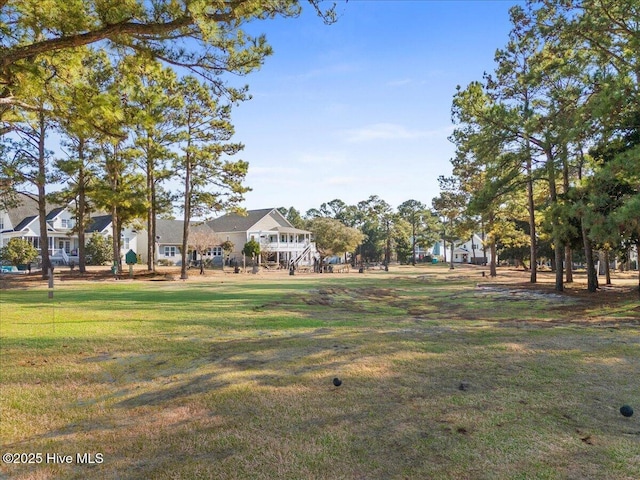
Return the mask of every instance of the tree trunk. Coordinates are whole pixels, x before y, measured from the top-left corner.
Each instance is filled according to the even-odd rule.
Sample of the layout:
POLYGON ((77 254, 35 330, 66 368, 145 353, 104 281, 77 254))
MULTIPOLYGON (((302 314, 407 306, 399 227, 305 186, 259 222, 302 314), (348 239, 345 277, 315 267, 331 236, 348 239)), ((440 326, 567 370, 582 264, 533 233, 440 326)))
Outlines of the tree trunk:
POLYGON ((182 258, 181 273, 180 279, 184 280, 188 279, 187 267, 188 247, 188 242, 189 226, 191 211, 191 173, 190 154, 187 152, 185 160, 185 189, 183 227, 182 252, 181 253, 182 258))
MULTIPOLYGON (((527 202, 529 218, 530 238, 530 259, 531 263, 530 278, 530 283, 537 283, 537 240, 536 235, 535 212, 534 197, 532 163, 531 150, 529 141, 527 141, 526 173, 527 185, 527 202)), ((528 100, 525 108, 528 108, 528 100)))
POLYGON ((86 273, 85 235, 86 226, 85 221, 87 211, 86 198, 84 145, 84 139, 80 139, 78 147, 79 164, 78 179, 78 203, 76 223, 76 228, 78 236, 78 264, 79 272, 82 274, 86 273))
MULTIPOLYGON (((563 268, 564 248, 558 230, 557 219, 553 218, 552 222, 554 249, 554 254, 556 267, 555 278, 555 291, 564 291, 563 278, 563 268)), ((547 158, 547 166, 550 198, 552 207, 558 204, 557 190, 556 185, 556 177, 555 160, 551 151, 547 150, 545 153, 547 158)))
POLYGON ((149 152, 151 149, 149 136, 147 139, 147 154, 146 169, 147 191, 147 199, 148 203, 147 214, 147 271, 155 271, 155 255, 156 237, 155 224, 156 208, 155 187, 154 162, 149 156, 149 152))
POLYGON ((492 277, 496 277, 497 275, 497 250, 496 245, 494 240, 493 242, 492 240, 490 249, 491 251, 490 273, 491 278, 492 277))
POLYGON ((566 276, 566 280, 565 278, 566 283, 573 283, 573 267, 572 265, 573 261, 572 250, 570 246, 565 246, 565 262, 566 276))
POLYGON ((453 270, 454 268, 454 263, 453 258, 454 260, 454 243, 452 240, 450 243, 450 269, 453 270))
POLYGON ((476 246, 474 242, 474 238, 475 234, 472 234, 471 239, 472 257, 472 263, 475 265, 477 265, 475 250, 476 250, 476 246))
POLYGON ((40 245, 42 265, 42 279, 47 279, 49 270, 51 266, 49 251, 49 239, 47 229, 46 214, 45 185, 40 183, 38 186, 38 211, 39 217, 40 239, 40 245))
POLYGON ((147 212, 147 271, 153 271, 154 269, 155 235, 153 229, 153 204, 154 200, 151 186, 153 182, 152 175, 150 171, 148 161, 147 163, 147 199, 148 203, 147 212))
MULTIPOLYGON (((497 249, 495 239, 495 235, 491 233, 490 252, 491 256, 490 265, 490 277, 497 277, 497 249)), ((493 233, 494 226, 495 216, 492 211, 489 216, 489 228, 493 233)), ((486 259, 486 252, 485 257, 486 259)))
POLYGON ((113 261, 118 273, 122 273, 121 266, 121 250, 120 246, 121 222, 117 206, 118 202, 117 198, 120 188, 119 154, 119 144, 115 144, 113 148, 113 154, 107 161, 106 169, 110 184, 112 197, 111 200, 112 204, 111 209, 112 233, 112 245, 113 261))
POLYGON ((560 292, 564 290, 563 273, 564 250, 563 245, 559 243, 554 247, 555 259, 556 267, 555 290, 560 292))
POLYGON ((114 204, 111 211, 112 235, 112 244, 113 264, 117 267, 119 273, 119 259, 118 261, 120 255, 118 238, 119 234, 118 229, 118 221, 117 208, 114 204))
POLYGON ((605 269, 605 283, 606 285, 610 285, 612 284, 611 279, 611 275, 609 263, 610 263, 609 255, 609 251, 610 250, 606 249, 603 252, 603 258, 605 269))
MULTIPOLYGON (((569 178, 568 149, 566 143, 562 145, 563 188, 563 192, 566 196, 569 192, 570 185, 569 178)), ((572 252, 571 247, 567 245, 565 248, 565 257, 566 283, 573 283, 573 265, 572 252)))
POLYGON ((47 213, 46 208, 46 150, 45 146, 46 126, 46 120, 43 108, 39 112, 39 127, 38 150, 38 175, 36 180, 38 193, 38 207, 40 234, 40 245, 42 264, 42 278, 47 280, 49 269, 51 266, 49 251, 49 241, 46 217, 47 213))
POLYGON ((589 292, 596 292, 598 287, 598 282, 597 273, 595 268, 595 264, 593 256, 593 250, 584 221, 583 219, 581 222, 581 226, 584 248, 586 262, 587 278, 588 284, 587 288, 589 292))
POLYGON ((119 215, 117 221, 117 227, 115 235, 116 243, 116 250, 117 254, 115 259, 117 267, 119 273, 123 273, 122 260, 122 238, 123 222, 119 215))

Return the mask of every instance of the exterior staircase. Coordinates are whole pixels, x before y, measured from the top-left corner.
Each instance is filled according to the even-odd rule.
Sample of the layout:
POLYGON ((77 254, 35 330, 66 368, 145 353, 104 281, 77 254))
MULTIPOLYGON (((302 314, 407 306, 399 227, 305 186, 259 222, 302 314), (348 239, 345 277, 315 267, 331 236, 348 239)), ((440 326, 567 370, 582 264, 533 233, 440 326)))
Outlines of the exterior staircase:
POLYGON ((304 257, 306 255, 310 252, 312 248, 312 244, 310 242, 305 248, 296 258, 291 260, 289 266, 292 267, 297 267, 299 263, 304 257))

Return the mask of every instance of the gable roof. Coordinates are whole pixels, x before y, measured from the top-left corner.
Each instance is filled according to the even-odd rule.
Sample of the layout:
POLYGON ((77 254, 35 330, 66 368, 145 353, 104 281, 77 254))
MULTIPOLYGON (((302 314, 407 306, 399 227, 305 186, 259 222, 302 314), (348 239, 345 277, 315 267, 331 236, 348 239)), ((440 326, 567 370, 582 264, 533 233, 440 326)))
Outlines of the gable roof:
MULTIPOLYGON (((158 243, 162 244, 177 245, 182 244, 183 236, 183 228, 184 222, 181 220, 176 220, 156 219, 156 233, 160 238, 158 243)), ((196 231, 203 230, 209 233, 214 233, 212 229, 207 224, 197 223, 192 223, 190 229, 192 231, 196 231)))
POLYGON ((15 230, 21 229, 25 227, 23 224, 26 219, 30 217, 37 217, 38 213, 38 205, 36 200, 29 196, 22 194, 18 194, 18 206, 11 208, 7 211, 11 224, 15 230))
POLYGON ((32 215, 34 216, 29 216, 23 219, 14 227, 14 231, 20 231, 24 229, 36 219, 39 217, 36 215, 32 215))
POLYGON ((64 209, 65 211, 65 207, 56 207, 49 212, 46 217, 46 220, 52 220, 56 218, 64 209))
MULTIPOLYGON (((30 196, 23 193, 18 193, 17 196, 18 203, 14 208, 10 208, 7 212, 9 219, 14 230, 17 231, 24 229, 28 225, 36 218, 38 217, 38 204, 37 200, 30 196)), ((46 219, 50 220, 54 218, 67 207, 47 202, 46 207, 47 214, 46 219)))
POLYGON ((291 227, 291 225, 276 208, 269 208, 268 209, 248 210, 246 215, 240 215, 236 213, 228 213, 207 223, 215 232, 223 233, 232 232, 244 232, 248 231, 261 220, 267 216, 271 215, 279 223, 284 227, 291 227))
POLYGON ((156 219, 156 233, 160 238, 158 243, 167 244, 182 244, 183 228, 184 221, 176 220, 156 219))
POLYGON ((111 224, 112 220, 111 215, 100 215, 91 218, 91 222, 85 231, 86 233, 101 232, 105 229, 111 224))

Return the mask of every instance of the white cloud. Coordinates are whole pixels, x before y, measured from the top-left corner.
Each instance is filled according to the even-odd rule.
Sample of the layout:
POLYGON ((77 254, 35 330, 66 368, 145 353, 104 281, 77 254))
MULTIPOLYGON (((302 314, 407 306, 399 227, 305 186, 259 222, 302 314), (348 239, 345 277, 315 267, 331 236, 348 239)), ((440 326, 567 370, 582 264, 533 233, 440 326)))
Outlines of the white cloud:
POLYGON ((394 140, 428 138, 440 136, 446 136, 450 134, 452 130, 452 126, 434 130, 429 130, 411 129, 399 124, 387 123, 378 123, 346 131, 346 141, 353 143, 366 142, 376 140, 394 140))

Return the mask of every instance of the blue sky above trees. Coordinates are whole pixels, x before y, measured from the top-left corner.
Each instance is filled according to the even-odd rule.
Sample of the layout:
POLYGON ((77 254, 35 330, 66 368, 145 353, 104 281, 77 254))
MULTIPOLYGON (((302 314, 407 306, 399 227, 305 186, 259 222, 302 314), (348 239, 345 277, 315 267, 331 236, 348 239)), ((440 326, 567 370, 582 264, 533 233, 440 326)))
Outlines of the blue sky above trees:
POLYGON ((241 157, 251 163, 246 183, 254 189, 246 197, 245 207, 249 209, 293 205, 302 212, 338 197, 351 205, 376 194, 394 206, 410 198, 429 203, 438 192, 437 176, 450 173, 450 162, 455 148, 447 139, 453 128, 450 117, 451 101, 457 85, 465 86, 471 81, 481 79, 483 72, 492 70, 494 51, 506 43, 509 30, 508 9, 516 2, 502 1, 352 0, 338 5, 339 21, 327 27, 308 7, 301 18, 254 22, 246 28, 252 33, 265 33, 274 50, 262 69, 245 78, 230 78, 231 83, 241 85, 248 82, 253 99, 235 108, 231 119, 237 129, 235 139, 246 145, 241 157))

